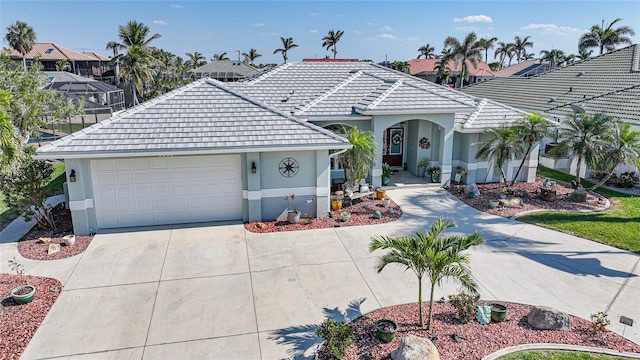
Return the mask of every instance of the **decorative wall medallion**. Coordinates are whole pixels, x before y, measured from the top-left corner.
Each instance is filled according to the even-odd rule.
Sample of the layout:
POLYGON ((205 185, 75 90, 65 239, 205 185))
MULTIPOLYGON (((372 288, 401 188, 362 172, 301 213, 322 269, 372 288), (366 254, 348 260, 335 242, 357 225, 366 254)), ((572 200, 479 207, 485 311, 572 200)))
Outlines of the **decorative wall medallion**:
POLYGON ((299 169, 299 165, 297 161, 295 159, 291 158, 285 158, 280 162, 279 167, 280 174, 285 177, 292 177, 296 175, 299 169))
POLYGON ((431 144, 429 140, 425 137, 424 137, 419 140, 419 145, 421 149, 429 149, 431 146, 431 144))

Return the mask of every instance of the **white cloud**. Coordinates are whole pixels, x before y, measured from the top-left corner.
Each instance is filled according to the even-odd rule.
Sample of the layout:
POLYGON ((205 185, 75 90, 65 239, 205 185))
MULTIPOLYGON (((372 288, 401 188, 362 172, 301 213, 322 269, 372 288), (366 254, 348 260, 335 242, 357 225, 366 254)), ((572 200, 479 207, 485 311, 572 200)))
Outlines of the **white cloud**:
POLYGON ((167 22, 163 20, 153 20, 152 23, 156 25, 160 25, 165 26, 167 25, 167 22))
POLYGON ((310 16, 314 17, 323 15, 323 13, 311 13, 310 16))
POLYGON ((311 30, 308 32, 314 34, 319 32, 317 31, 319 30, 314 29, 312 30, 311 30))
POLYGON ((379 31, 384 32, 391 32, 395 30, 391 27, 387 25, 379 29, 379 31))
POLYGON ((265 26, 265 23, 261 23, 262 22, 258 23, 255 23, 250 26, 254 27, 261 27, 265 26))
POLYGON ((371 22, 366 22, 365 24, 369 26, 376 25, 375 23, 371 22))
POLYGON ((491 17, 481 14, 479 15, 472 15, 460 18, 454 18, 453 21, 456 22, 462 22, 473 23, 477 22, 490 23, 494 21, 491 17))
POLYGON ((354 33, 357 34, 362 34, 362 31, 356 30, 354 30, 354 33))
POLYGON ((183 8, 183 6, 179 4, 170 4, 169 7, 177 9, 179 9, 183 8))
POLYGON ((381 33, 383 34, 379 34, 374 37, 376 39, 380 39, 395 40, 396 38, 397 37, 391 34, 385 33, 381 33))
POLYGON ((580 29, 567 26, 561 26, 554 24, 543 24, 531 23, 519 29, 524 30, 538 30, 547 33, 558 35, 567 35, 578 34, 586 32, 587 30, 580 29))

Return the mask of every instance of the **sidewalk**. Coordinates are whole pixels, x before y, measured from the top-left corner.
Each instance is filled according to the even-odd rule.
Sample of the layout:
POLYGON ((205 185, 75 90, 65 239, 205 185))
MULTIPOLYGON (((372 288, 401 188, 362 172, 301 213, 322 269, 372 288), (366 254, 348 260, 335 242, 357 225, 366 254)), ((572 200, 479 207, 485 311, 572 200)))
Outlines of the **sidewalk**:
MULTIPOLYGON (((0 232, 0 243, 9 243, 18 241, 32 229, 36 222, 36 220, 26 221, 23 216, 19 216, 0 232)), ((54 207, 61 203, 65 200, 64 194, 60 194, 48 198, 45 202, 48 206, 54 207)))

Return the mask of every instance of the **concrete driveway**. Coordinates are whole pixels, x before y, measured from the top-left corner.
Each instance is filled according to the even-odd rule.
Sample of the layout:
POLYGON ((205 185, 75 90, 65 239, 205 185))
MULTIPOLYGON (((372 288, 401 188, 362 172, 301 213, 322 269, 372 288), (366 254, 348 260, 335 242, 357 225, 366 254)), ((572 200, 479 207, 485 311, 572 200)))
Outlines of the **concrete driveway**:
MULTIPOLYGON (((64 283, 63 291, 23 355, 22 359, 63 358, 84 359, 274 359, 310 357, 318 340, 314 335, 315 328, 325 317, 352 318, 380 307, 417 301, 417 282, 413 274, 394 265, 379 274, 374 270, 375 258, 367 249, 371 236, 409 234, 427 226, 439 215, 453 217, 459 225, 455 232, 481 231, 488 242, 471 250, 473 274, 480 284, 482 298, 553 306, 585 318, 600 310, 607 311, 612 322, 611 329, 638 343, 640 339, 638 325, 625 329, 618 321, 620 314, 640 321, 640 256, 590 241, 482 213, 468 207, 444 191, 424 188, 407 188, 388 191, 390 196, 406 211, 402 219, 389 224, 266 234, 246 232, 241 224, 218 224, 131 229, 97 234, 86 253, 65 260, 44 262, 25 261, 30 273, 56 277, 64 283)), ((455 284, 447 283, 436 291, 435 298, 458 292, 455 284)), ((2 261, 16 253, 6 244, 2 244, 2 261)))

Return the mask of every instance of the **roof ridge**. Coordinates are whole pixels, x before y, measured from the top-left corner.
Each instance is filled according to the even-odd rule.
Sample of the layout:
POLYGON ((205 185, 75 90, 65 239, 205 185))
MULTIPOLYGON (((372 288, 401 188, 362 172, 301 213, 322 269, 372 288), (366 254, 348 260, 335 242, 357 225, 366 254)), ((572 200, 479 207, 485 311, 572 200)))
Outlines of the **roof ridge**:
POLYGON ((284 64, 279 66, 274 69, 271 70, 261 74, 261 75, 256 78, 252 80, 248 80, 247 83, 255 84, 274 75, 286 69, 291 66, 292 63, 286 63, 284 64))
POLYGON ((478 103, 477 108, 474 112, 469 115, 467 119, 462 125, 463 128, 470 126, 471 126, 478 116, 481 110, 484 108, 488 101, 487 98, 484 98, 478 103))
POLYGON ((302 113, 306 111, 331 95, 345 86, 349 84, 359 77, 363 74, 363 70, 359 70, 350 76, 342 82, 315 98, 303 105, 298 107, 295 113, 296 115, 302 113))
POLYGON ((556 106, 548 109, 547 111, 550 111, 575 104, 583 103, 584 102, 595 99, 607 96, 626 91, 637 88, 640 88, 640 84, 635 84, 637 85, 633 85, 626 87, 622 88, 613 90, 608 92, 599 94, 589 97, 581 99, 577 101, 570 102, 559 105, 556 106))
MULTIPOLYGON (((370 104, 365 107, 367 108, 374 108, 379 104, 401 85, 403 84, 403 80, 394 80, 392 84, 388 86, 388 88, 374 99, 370 104)), ((388 81, 384 83, 388 84, 388 81)))

